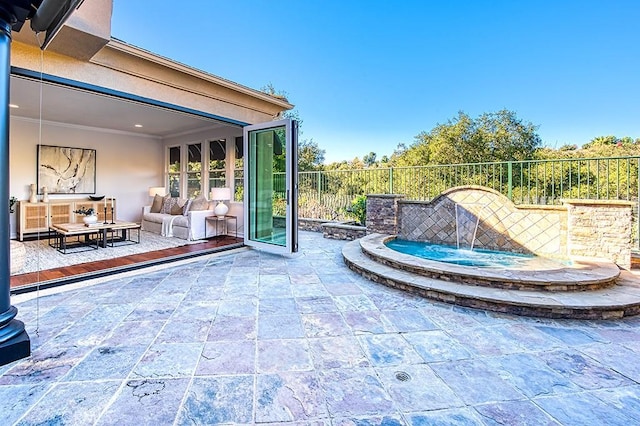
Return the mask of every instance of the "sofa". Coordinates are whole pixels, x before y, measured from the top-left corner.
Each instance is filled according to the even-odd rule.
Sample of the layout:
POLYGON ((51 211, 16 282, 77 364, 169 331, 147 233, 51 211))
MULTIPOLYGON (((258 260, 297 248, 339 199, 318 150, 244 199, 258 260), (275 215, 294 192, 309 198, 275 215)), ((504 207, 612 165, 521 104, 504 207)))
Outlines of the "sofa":
POLYGON ((166 197, 160 197, 162 203, 158 209, 158 198, 154 199, 154 203, 150 206, 144 206, 142 214, 141 229, 147 231, 159 234, 163 236, 180 238, 190 241, 204 239, 206 236, 206 222, 205 217, 215 215, 208 200, 204 199, 184 200, 176 198, 166 197))

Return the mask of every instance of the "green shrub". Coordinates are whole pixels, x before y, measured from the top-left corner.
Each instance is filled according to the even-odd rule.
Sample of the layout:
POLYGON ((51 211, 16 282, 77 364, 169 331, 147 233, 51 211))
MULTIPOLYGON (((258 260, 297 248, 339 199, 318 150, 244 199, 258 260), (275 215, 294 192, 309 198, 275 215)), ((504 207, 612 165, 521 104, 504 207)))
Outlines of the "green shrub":
POLYGON ((354 218, 360 224, 364 226, 366 221, 366 195, 360 195, 352 200, 351 205, 347 210, 348 215, 354 218))

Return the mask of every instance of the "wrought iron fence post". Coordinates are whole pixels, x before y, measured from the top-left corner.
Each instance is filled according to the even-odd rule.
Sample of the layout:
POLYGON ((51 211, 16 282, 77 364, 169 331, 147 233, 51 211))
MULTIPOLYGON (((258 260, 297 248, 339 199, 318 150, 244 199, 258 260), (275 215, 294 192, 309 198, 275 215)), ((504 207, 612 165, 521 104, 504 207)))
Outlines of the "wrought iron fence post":
POLYGON ((389 194, 394 194, 393 187, 393 167, 390 167, 389 170, 389 194))
POLYGON ((318 198, 318 202, 321 203, 321 172, 319 171, 317 171, 317 184, 318 198))
POLYGON ((508 194, 507 195, 509 199, 509 200, 513 200, 513 175, 512 177, 513 171, 513 164, 511 161, 507 162, 508 174, 508 180, 507 184, 508 186, 507 190, 508 194))

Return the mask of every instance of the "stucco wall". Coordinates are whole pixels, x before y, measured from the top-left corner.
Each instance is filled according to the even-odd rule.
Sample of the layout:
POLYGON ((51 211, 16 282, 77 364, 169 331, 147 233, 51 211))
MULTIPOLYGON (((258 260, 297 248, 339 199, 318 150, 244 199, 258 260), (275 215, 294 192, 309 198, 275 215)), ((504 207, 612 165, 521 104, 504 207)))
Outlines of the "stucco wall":
MULTIPOLYGON (((96 149, 96 194, 117 198, 117 217, 123 220, 140 221, 142 206, 149 203, 148 191, 149 187, 162 185, 164 153, 162 142, 157 139, 147 138, 126 134, 102 131, 98 129, 87 129, 48 123, 42 123, 42 144, 49 145, 96 149)), ((30 197, 29 184, 36 183, 37 173, 37 149, 39 131, 37 122, 12 118, 10 128, 10 194, 21 200, 26 200, 30 197)), ((87 198, 87 195, 51 195, 50 199, 61 198, 87 198)), ((11 235, 15 237, 15 224, 12 223, 11 235)))
MULTIPOLYGON (((269 121, 281 110, 286 109, 260 99, 267 95, 247 89, 248 94, 222 86, 196 76, 196 70, 191 74, 168 67, 154 61, 139 57, 134 54, 142 51, 132 46, 128 47, 134 52, 125 52, 114 47, 126 47, 123 43, 111 42, 87 62, 53 52, 45 51, 43 65, 40 61, 40 51, 37 47, 14 41, 11 51, 11 65, 40 72, 41 66, 44 73, 156 100, 252 124, 269 121)), ((155 60, 155 56, 147 53, 148 57, 155 60)), ((174 65, 169 60, 166 65, 174 65)))

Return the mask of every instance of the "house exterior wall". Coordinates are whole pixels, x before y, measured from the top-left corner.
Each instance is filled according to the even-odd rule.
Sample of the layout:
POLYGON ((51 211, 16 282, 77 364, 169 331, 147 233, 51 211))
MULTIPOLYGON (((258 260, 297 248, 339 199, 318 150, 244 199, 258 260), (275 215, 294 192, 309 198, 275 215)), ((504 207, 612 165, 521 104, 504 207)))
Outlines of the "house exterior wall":
MULTIPOLYGON (((74 11, 47 48, 48 51, 56 52, 79 59, 88 60, 107 44, 111 37, 111 20, 113 8, 113 0, 84 0, 80 8, 74 11)), ((20 31, 13 34, 13 40, 37 46, 44 41, 44 34, 40 34, 37 39, 28 22, 20 31)))
MULTIPOLYGON (((85 0, 84 4, 73 14, 46 51, 41 52, 34 34, 26 24, 20 33, 14 34, 11 50, 11 66, 139 97, 222 118, 221 126, 206 132, 175 135, 164 139, 148 138, 96 129, 73 127, 64 124, 47 123, 43 124, 43 144, 97 149, 97 194, 114 195, 118 198, 117 217, 126 220, 139 220, 142 206, 149 203, 147 192, 149 187, 165 184, 165 154, 167 146, 225 138, 229 141, 242 134, 242 123, 254 124, 273 120, 283 111, 294 107, 286 101, 160 56, 112 38, 110 34, 113 0, 85 0)), ((20 199, 29 198, 29 184, 36 182, 36 148, 38 132, 37 122, 11 118, 11 193, 20 199)), ((237 215, 239 226, 242 222, 242 203, 231 203, 229 214, 237 215)), ((233 161, 228 161, 227 177, 233 178, 233 161)), ((15 224, 11 233, 15 236, 15 224)))
POLYGON ((11 65, 39 72, 42 66, 43 73, 98 86, 187 108, 251 124, 272 120, 279 112, 288 108, 287 103, 271 99, 265 94, 228 82, 224 85, 216 83, 223 80, 167 60, 163 61, 150 53, 118 41, 111 41, 88 62, 45 50, 43 63, 40 62, 40 50, 35 46, 18 42, 12 44, 11 65))

